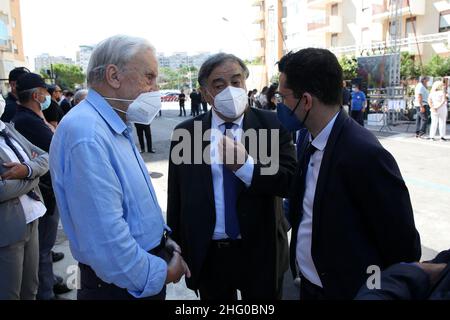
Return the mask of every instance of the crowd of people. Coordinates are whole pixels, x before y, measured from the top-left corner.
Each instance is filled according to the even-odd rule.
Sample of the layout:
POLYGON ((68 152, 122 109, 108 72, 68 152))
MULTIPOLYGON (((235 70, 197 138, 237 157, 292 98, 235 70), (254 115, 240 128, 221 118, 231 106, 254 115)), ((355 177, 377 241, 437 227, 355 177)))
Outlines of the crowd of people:
MULTIPOLYGON (((25 71, 10 82, 12 90, 9 100, 15 99, 15 115, 0 122, 0 243, 0 299, 53 299, 55 282, 50 259, 60 215, 73 257, 79 262, 80 284, 77 293, 78 300, 164 300, 168 283, 178 283, 184 275, 187 287, 197 293, 202 300, 237 300, 239 290, 243 300, 273 300, 282 298, 284 273, 290 268, 294 278, 300 278, 299 298, 305 300, 346 299, 450 299, 449 252, 443 252, 433 261, 420 263, 421 247, 408 190, 395 160, 370 131, 359 124, 365 100, 355 84, 350 110, 356 121, 343 109, 342 70, 336 57, 326 49, 309 48, 286 54, 279 62, 280 82, 265 89, 257 96, 255 90, 248 92, 246 86, 249 70, 243 60, 231 54, 219 53, 208 58, 199 69, 199 88, 191 93, 193 116, 174 128, 170 151, 167 196, 167 216, 165 220, 145 163, 133 139, 131 122, 148 127, 161 108, 161 97, 157 91, 158 65, 155 48, 144 39, 125 36, 113 36, 101 42, 92 53, 87 72, 88 91, 82 99, 75 94, 73 107, 66 113, 59 102, 64 99, 70 104, 69 93, 62 100, 60 87, 49 87, 39 75, 25 71), (276 173, 266 174, 269 164, 258 149, 278 150, 276 173), (382 271, 381 286, 369 287, 367 270, 375 265, 382 271), (252 145, 243 137, 249 132, 255 133, 252 145), (199 113, 202 101, 212 109, 199 113)), ((437 84, 430 104, 438 111, 441 101, 440 88, 437 84)), ((183 91, 180 95, 180 116, 185 115, 183 91)))

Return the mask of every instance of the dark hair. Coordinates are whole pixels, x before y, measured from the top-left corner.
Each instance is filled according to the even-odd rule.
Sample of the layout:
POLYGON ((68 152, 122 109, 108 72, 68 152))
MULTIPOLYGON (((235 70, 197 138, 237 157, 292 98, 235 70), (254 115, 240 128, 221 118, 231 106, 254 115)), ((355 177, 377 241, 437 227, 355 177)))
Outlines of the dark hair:
POLYGON ((28 68, 22 67, 17 67, 10 71, 8 80, 10 81, 8 82, 15 81, 16 81, 23 75, 31 72, 28 68))
POLYGON ((280 72, 285 74, 286 78, 286 85, 289 89, 293 90, 294 94, 297 98, 305 92, 312 94, 325 104, 330 105, 340 104, 342 97, 342 90, 343 76, 342 69, 335 55, 328 50, 315 48, 308 48, 295 52, 291 52, 282 57, 278 64, 280 72))
POLYGON ((278 83, 273 83, 275 84, 270 85, 270 87, 268 88, 266 96, 267 96, 267 100, 269 108, 269 109, 273 109, 272 110, 276 108, 276 106, 272 101, 272 99, 275 95, 277 91, 278 87, 278 83))
POLYGON ((241 66, 244 72, 244 75, 246 79, 249 77, 249 71, 243 60, 239 58, 232 54, 222 53, 218 53, 208 58, 202 65, 199 71, 198 76, 198 81, 201 86, 204 87, 206 86, 206 82, 208 78, 211 74, 215 68, 221 65, 227 61, 231 61, 236 62, 241 66))
POLYGON ((269 88, 266 86, 264 87, 263 88, 261 92, 261 94, 267 94, 267 92, 269 88))

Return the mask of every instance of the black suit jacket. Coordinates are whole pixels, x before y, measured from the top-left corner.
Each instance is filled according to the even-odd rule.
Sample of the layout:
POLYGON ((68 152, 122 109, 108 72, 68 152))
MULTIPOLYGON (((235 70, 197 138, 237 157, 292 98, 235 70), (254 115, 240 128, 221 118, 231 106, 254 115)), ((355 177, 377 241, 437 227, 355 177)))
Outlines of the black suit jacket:
MULTIPOLYGON (((313 209, 312 257, 324 288, 325 296, 330 299, 353 299, 361 286, 371 274, 366 272, 370 265, 378 265, 382 270, 395 263, 417 261, 421 255, 420 238, 415 226, 409 194, 395 160, 389 152, 384 149, 373 134, 348 117, 346 113, 341 111, 336 120, 324 152, 316 189, 313 209)), ((298 228, 302 217, 300 211, 300 181, 301 173, 298 168, 290 200, 290 213, 293 229, 291 241, 291 268, 294 274, 297 272, 295 260, 298 228)), ((300 147, 305 148, 305 143, 300 147)))
MULTIPOLYGON (((275 298, 278 277, 288 269, 287 223, 282 212, 281 197, 287 196, 295 170, 296 162, 295 150, 290 134, 281 128, 275 113, 249 108, 244 115, 243 129, 259 129, 280 130, 279 149, 279 170, 275 175, 269 176, 261 175, 261 169, 267 165, 262 164, 258 155, 251 154, 256 162, 251 187, 242 189, 239 194, 237 207, 243 247, 246 252, 246 260, 236 262, 242 267, 242 271, 248 281, 247 286, 254 290, 252 297, 275 298)), ((183 255, 192 273, 192 277, 186 280, 188 288, 198 290, 200 276, 214 232, 216 216, 211 166, 206 164, 174 164, 171 158, 169 165, 169 175, 167 221, 173 232, 172 236, 182 247, 183 255)), ((202 125, 202 133, 211 128, 211 111, 185 122, 176 127, 175 132, 183 129, 193 135, 195 125, 202 125)), ((204 150, 210 143, 206 141, 198 146, 204 150)), ((172 141, 171 152, 177 145, 177 141, 172 141)), ((248 141, 245 147, 249 150, 248 141)), ((194 144, 191 150, 193 155, 194 144)))
POLYGON ((433 260, 428 263, 443 263, 448 265, 440 275, 438 281, 435 286, 431 286, 430 277, 419 267, 408 264, 396 264, 390 267, 381 274, 381 282, 380 289, 370 289, 364 284, 356 297, 357 300, 423 300, 427 299, 432 300, 450 300, 450 250, 442 252, 433 260))

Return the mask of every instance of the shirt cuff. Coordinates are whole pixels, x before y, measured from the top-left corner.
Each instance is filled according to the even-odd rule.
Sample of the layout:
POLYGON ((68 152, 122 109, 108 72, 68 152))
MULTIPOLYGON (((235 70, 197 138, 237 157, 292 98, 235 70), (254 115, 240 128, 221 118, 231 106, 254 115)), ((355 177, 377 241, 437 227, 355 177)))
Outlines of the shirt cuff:
POLYGON ((26 166, 27 166, 28 170, 28 174, 26 178, 26 179, 30 179, 33 174, 33 170, 32 170, 31 166, 26 163, 22 163, 26 166))
POLYGON ((244 182, 247 188, 251 186, 253 176, 254 168, 254 159, 249 155, 247 160, 243 166, 238 170, 234 173, 242 182, 244 182))

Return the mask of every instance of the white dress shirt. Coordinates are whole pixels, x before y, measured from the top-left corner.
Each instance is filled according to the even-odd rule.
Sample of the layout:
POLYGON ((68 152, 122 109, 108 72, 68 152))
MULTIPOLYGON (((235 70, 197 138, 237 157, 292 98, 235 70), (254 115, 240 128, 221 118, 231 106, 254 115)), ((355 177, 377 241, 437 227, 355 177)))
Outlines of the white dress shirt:
MULTIPOLYGON (((305 192, 303 202, 303 216, 298 231, 296 253, 297 263, 299 267, 301 274, 312 283, 318 286, 323 287, 323 286, 317 271, 311 254, 312 240, 313 214, 313 208, 317 182, 326 145, 334 124, 339 113, 338 113, 317 136, 311 143, 317 150, 311 157, 308 167, 306 175, 305 192)), ((311 142, 311 135, 308 136, 311 142)))
MULTIPOLYGON (((213 236, 213 240, 220 240, 229 238, 225 231, 225 214, 224 193, 223 170, 223 165, 220 163, 218 149, 218 144, 225 131, 225 121, 223 120, 212 109, 211 138, 211 148, 210 152, 211 158, 211 166, 214 192, 216 215, 216 223, 213 236)), ((254 159, 249 155, 247 160, 245 163, 235 174, 247 187, 250 187, 252 182, 254 167, 254 159)), ((234 126, 232 132, 236 141, 241 141, 243 128, 243 121, 244 115, 233 122, 234 126)))
MULTIPOLYGON (((33 199, 27 195, 21 195, 19 199, 25 214, 26 222, 28 224, 43 216, 46 212, 46 208, 41 201, 37 201, 33 199)), ((8 156, 12 162, 20 163, 20 162, 13 150, 7 145, 4 138, 0 136, 0 147, 8 156)), ((29 161, 30 160, 27 155, 19 144, 11 137, 10 139, 16 148, 21 154, 25 161, 29 161)), ((5 130, 5 124, 0 121, 0 131, 5 130)))

